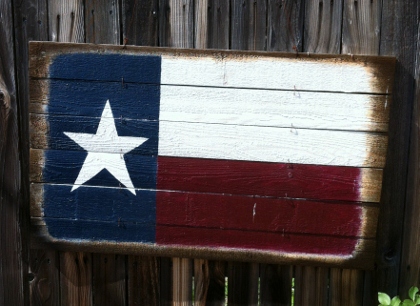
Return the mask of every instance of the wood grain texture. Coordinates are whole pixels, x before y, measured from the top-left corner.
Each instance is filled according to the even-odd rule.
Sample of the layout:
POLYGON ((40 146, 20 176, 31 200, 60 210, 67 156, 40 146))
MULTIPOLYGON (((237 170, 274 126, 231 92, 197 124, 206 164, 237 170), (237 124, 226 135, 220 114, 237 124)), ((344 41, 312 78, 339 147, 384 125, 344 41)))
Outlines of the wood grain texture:
POLYGON ((159 284, 167 282, 166 278, 163 278, 161 283, 160 278, 161 269, 160 262, 161 262, 160 258, 153 257, 128 255, 127 272, 128 300, 128 305, 137 305, 154 306, 160 305, 161 295, 159 284))
POLYGON ((274 51, 281 51, 294 52, 296 53, 302 51, 303 35, 303 18, 304 2, 300 0, 268 0, 267 32, 267 50, 274 51))
POLYGON ((342 20, 343 4, 342 0, 325 1, 323 0, 314 0, 305 2, 304 34, 303 51, 313 53, 326 53, 335 54, 340 53, 341 43, 341 30, 342 20))
POLYGON ((269 306, 273 305, 286 306, 290 306, 291 304, 293 269, 294 266, 261 264, 260 267, 260 300, 261 306, 269 306))
POLYGON ((420 276, 418 272, 420 269, 420 257, 417 255, 420 254, 420 224, 417 217, 420 212, 420 174, 419 170, 420 154, 420 144, 419 140, 420 134, 420 70, 420 25, 419 23, 418 33, 416 59, 415 66, 415 73, 416 89, 413 108, 412 126, 410 139, 410 153, 407 192, 407 202, 408 206, 405 213, 404 222, 404 234, 399 285, 399 292, 407 292, 412 285, 420 283, 420 276))
POLYGON ((265 0, 261 1, 245 0, 232 0, 231 5, 231 28, 230 49, 249 50, 266 50, 266 45, 267 1, 265 0))
POLYGON ((228 291, 228 295, 227 304, 236 306, 243 305, 256 305, 258 302, 258 293, 259 271, 259 266, 257 263, 237 262, 229 262, 227 267, 228 291))
POLYGON ((94 305, 125 305, 127 298, 126 294, 127 290, 126 285, 126 256, 115 254, 92 254, 92 296, 94 305))
POLYGON ((316 306, 320 306, 327 305, 328 297, 328 284, 329 272, 328 268, 322 267, 312 267, 296 266, 294 274, 295 279, 294 296, 294 305, 299 306, 311 305, 316 306))
POLYGON ((159 42, 159 38, 158 34, 159 28, 159 1, 157 0, 149 1, 151 0, 126 0, 122 1, 123 33, 123 43, 131 45, 157 46, 159 42))
POLYGON ((79 0, 72 0, 63 2, 59 2, 52 0, 48 0, 48 9, 49 31, 49 40, 59 42, 85 42, 84 15, 84 10, 83 1, 79 0))
POLYGON ((344 0, 342 38, 343 36, 342 47, 342 53, 347 54, 370 54, 377 55, 379 52, 382 2, 377 0, 344 0))
POLYGON ((92 255, 88 253, 60 252, 60 287, 61 291, 60 295, 62 301, 70 305, 93 305, 92 276, 92 255))
POLYGON ((363 305, 363 271, 357 270, 345 269, 341 270, 335 269, 331 269, 331 277, 332 283, 330 280, 330 289, 329 306, 342 306, 363 305))
POLYGON ((194 45, 194 0, 169 0, 169 15, 170 37, 171 37, 170 44, 171 47, 180 48, 192 48, 194 45))
MULTIPOLYGON (((406 178, 408 163, 409 139, 410 124, 412 116, 414 96, 414 90, 415 60, 416 52, 415 48, 418 28, 418 3, 414 1, 384 1, 382 12, 380 54, 397 56, 398 62, 395 74, 395 82, 394 87, 399 89, 394 92, 392 116, 390 118, 390 129, 389 140, 390 148, 396 148, 388 151, 382 193, 383 209, 380 216, 379 224, 377 257, 378 271, 376 275, 378 282, 378 287, 376 291, 386 292, 392 296, 399 294, 404 295, 404 291, 397 291, 399 281, 402 239, 404 219, 403 212, 405 208, 410 209, 414 204, 405 204, 406 178)), ((406 270, 406 266, 401 268, 406 270)))
POLYGON ((51 250, 31 250, 30 253, 29 274, 30 296, 30 305, 40 305, 51 306, 60 305, 60 290, 59 261, 58 252, 51 250))
POLYGON ((208 41, 208 48, 219 49, 229 49, 230 37, 230 2, 223 0, 213 0, 208 3, 208 31, 207 35, 208 41))
MULTIPOLYGON (((27 208, 23 201, 27 198, 20 193, 25 191, 22 186, 22 178, 25 174, 21 172, 21 165, 19 121, 19 114, 17 91, 19 87, 16 82, 17 75, 15 73, 16 66, 14 34, 13 5, 12 1, 0 1, 0 8, 1 21, 0 26, 0 58, 0 170, 0 237, 0 304, 7 305, 27 305, 29 301, 29 287, 26 281, 26 274, 28 270, 28 261, 26 228, 27 224, 25 219, 27 208)), ((16 22, 20 24, 21 20, 16 22)))
POLYGON ((192 305, 192 260, 187 258, 179 258, 176 257, 172 258, 173 272, 172 289, 173 295, 172 300, 175 305, 180 305, 185 306, 192 305))
POLYGON ((86 42, 98 44, 104 43, 111 44, 120 44, 120 23, 119 16, 120 10, 119 5, 119 1, 115 0, 89 0, 84 2, 85 31, 85 38, 86 42))
POLYGON ((198 49, 203 49, 207 47, 208 19, 208 0, 195 0, 194 5, 194 47, 198 49))
POLYGON ((194 305, 204 306, 206 303, 209 285, 210 281, 209 272, 209 265, 207 260, 201 259, 194 259, 194 282, 193 286, 194 292, 194 305))

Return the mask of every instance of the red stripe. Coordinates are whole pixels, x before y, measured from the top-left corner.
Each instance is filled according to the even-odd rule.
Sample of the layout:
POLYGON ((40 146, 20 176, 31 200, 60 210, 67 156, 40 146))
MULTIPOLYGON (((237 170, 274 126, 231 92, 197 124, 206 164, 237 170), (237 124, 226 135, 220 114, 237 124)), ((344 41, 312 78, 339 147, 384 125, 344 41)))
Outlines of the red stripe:
POLYGON ((358 241, 357 238, 326 236, 317 236, 297 235, 267 232, 250 232, 231 230, 200 228, 195 228, 158 225, 156 229, 156 243, 164 245, 177 245, 190 246, 213 247, 244 248, 248 249, 269 250, 292 253, 301 253, 325 255, 351 255, 355 249, 358 241))
POLYGON ((294 233, 341 236, 354 237, 360 235, 362 212, 362 207, 355 204, 327 203, 312 201, 284 199, 261 198, 241 196, 233 196, 209 194, 199 194, 172 192, 157 192, 157 225, 164 225, 198 227, 254 231, 262 231, 284 233, 294 233))
POLYGON ((158 170, 157 185, 158 189, 213 193, 222 193, 246 195, 254 195, 280 197, 303 198, 318 200, 334 200, 359 201, 359 183, 360 169, 351 167, 269 163, 241 161, 164 157, 158 156, 158 170))

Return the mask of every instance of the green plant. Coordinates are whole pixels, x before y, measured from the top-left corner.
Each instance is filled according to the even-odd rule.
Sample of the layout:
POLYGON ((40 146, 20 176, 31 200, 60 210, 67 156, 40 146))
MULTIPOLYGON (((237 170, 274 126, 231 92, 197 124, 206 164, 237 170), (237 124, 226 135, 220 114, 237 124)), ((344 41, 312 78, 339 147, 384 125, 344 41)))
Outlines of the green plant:
POLYGON ((402 302, 398 295, 391 299, 389 295, 385 293, 379 292, 378 295, 379 306, 413 306, 420 305, 420 299, 419 288, 414 286, 409 289, 409 293, 408 294, 410 299, 406 299, 402 302))

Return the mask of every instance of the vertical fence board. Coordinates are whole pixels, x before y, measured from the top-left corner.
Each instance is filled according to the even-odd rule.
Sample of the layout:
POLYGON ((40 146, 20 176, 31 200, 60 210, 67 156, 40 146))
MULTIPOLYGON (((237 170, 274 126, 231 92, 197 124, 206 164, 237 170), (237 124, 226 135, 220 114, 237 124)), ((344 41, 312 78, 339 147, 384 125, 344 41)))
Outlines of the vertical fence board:
POLYGON ((206 305, 207 294, 210 281, 209 274, 209 266, 207 260, 199 259, 195 259, 194 262, 194 306, 202 306, 206 305))
MULTIPOLYGON (((389 147, 393 149, 388 151, 384 173, 384 179, 382 189, 381 209, 379 217, 379 230, 377 234, 377 257, 378 269, 376 278, 378 282, 378 290, 396 296, 399 282, 400 264, 401 260, 402 232, 404 221, 406 182, 406 177, 408 165, 408 157, 410 126, 414 96, 414 78, 415 50, 417 35, 418 7, 418 1, 403 0, 399 1, 384 1, 382 11, 380 54, 397 56, 397 61, 389 130, 389 147)), ((407 210, 408 215, 412 212, 413 203, 409 203, 407 210)), ((399 292, 405 295, 407 292, 399 292)), ((407 270, 404 266, 402 271, 407 270)))
POLYGON ((50 35, 49 39, 52 41, 63 42, 77 42, 81 43, 85 41, 84 20, 84 9, 82 0, 74 0, 62 1, 49 0, 48 4, 49 30, 50 35))
POLYGON ((93 277, 92 281, 93 301, 94 305, 126 305, 126 273, 125 264, 126 256, 122 255, 108 254, 93 254, 92 267, 93 277))
POLYGON ((295 299, 294 297, 295 306, 303 306, 307 305, 320 306, 327 305, 328 297, 328 269, 319 267, 312 267, 296 266, 295 269, 295 299))
POLYGON ((303 16, 304 6, 304 0, 268 0, 268 15, 267 19, 268 37, 267 49, 271 51, 282 51, 295 52, 302 51, 303 16))
POLYGON ((231 13, 231 40, 230 49, 249 50, 262 50, 266 49, 266 42, 267 4, 266 0, 259 1, 249 0, 232 0, 231 5, 232 10, 231 13))
POLYGON ((207 26, 208 22, 208 0, 195 0, 194 5, 195 14, 194 37, 195 48, 199 49, 203 49, 207 47, 207 36, 208 30, 207 26))
POLYGON ((19 111, 16 96, 16 83, 14 49, 14 33, 12 5, 12 1, 0 1, 0 8, 1 21, 0 26, 0 143, 0 230, 1 235, 0 244, 0 304, 7 305, 23 305, 28 302, 29 283, 25 282, 27 272, 26 231, 26 223, 22 223, 25 202, 22 194, 19 146, 19 132, 18 121, 19 111))
POLYGON ((92 296, 92 263, 91 254, 85 253, 79 253, 65 252, 60 254, 60 277, 61 305, 93 305, 92 296))
POLYGON ((119 9, 119 4, 118 0, 85 0, 85 14, 86 42, 98 44, 120 44, 120 32, 119 9))
POLYGON ((221 261, 208 261, 209 269, 209 283, 206 300, 206 305, 211 306, 220 306, 225 305, 226 301, 225 291, 226 269, 226 263, 221 261))
POLYGON ((420 49, 420 24, 418 21, 417 46, 415 69, 416 93, 415 93, 411 135, 410 140, 410 165, 409 170, 407 200, 409 204, 405 214, 404 231, 404 235, 401 266, 400 277, 400 292, 406 293, 411 286, 420 284, 420 224, 419 220, 420 210, 420 164, 419 160, 420 156, 420 151, 419 144, 420 134, 419 130, 420 126, 420 49))
POLYGON ((170 46, 178 48, 192 48, 194 45, 194 9, 194 0, 169 0, 169 16, 170 46))
POLYGON ((208 3, 208 32, 207 36, 209 48, 224 49, 229 49, 229 31, 230 9, 229 1, 223 0, 213 0, 208 3))
POLYGON ((31 250, 29 267, 30 277, 30 305, 40 305, 51 306, 60 305, 60 299, 59 292, 60 286, 58 269, 59 265, 58 253, 50 250, 31 250))
POLYGON ((259 272, 259 268, 258 264, 254 263, 230 262, 228 264, 228 305, 256 305, 258 302, 258 288, 259 272))
POLYGON ((160 295, 159 281, 160 271, 157 258, 153 257, 139 256, 134 256, 130 255, 128 258, 127 273, 128 271, 128 305, 143 305, 152 306, 159 305, 160 295))
POLYGON ((363 271, 359 270, 349 269, 332 269, 330 273, 331 278, 330 281, 330 289, 329 306, 344 306, 363 305, 363 271))
POLYGON ((123 0, 122 5, 123 33, 123 37, 126 43, 132 45, 157 46, 159 42, 158 37, 158 19, 159 13, 158 0, 123 0))
POLYGON ((272 305, 287 306, 291 305, 292 284, 293 272, 293 267, 289 266, 262 264, 260 266, 260 298, 261 306, 268 306, 272 305))
POLYGON ((172 300, 174 305, 184 305, 182 306, 192 305, 192 262, 190 259, 182 258, 173 258, 173 279, 172 286, 173 298, 172 300))
POLYGON ((380 28, 381 22, 381 9, 382 1, 378 0, 344 0, 343 19, 343 34, 342 53, 347 54, 370 54, 377 55, 379 51, 380 28))
POLYGON ((340 53, 341 45, 341 32, 343 0, 334 0, 330 1, 320 0, 314 0, 305 2, 304 34, 303 51, 313 53, 340 53))

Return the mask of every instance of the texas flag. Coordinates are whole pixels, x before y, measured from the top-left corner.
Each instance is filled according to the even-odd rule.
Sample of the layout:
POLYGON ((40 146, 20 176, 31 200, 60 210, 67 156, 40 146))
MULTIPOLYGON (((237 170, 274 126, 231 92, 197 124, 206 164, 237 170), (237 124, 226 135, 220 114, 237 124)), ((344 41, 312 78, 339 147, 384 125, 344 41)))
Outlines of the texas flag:
POLYGON ((42 189, 42 216, 50 237, 61 240, 129 242, 162 246, 243 249, 247 250, 350 257, 359 251, 364 242, 374 240, 387 139, 387 95, 371 79, 377 79, 377 72, 363 61, 314 60, 227 53, 186 53, 147 53, 79 52, 61 53, 51 57, 46 78, 33 78, 46 83, 42 103, 32 98, 35 111, 31 114, 32 139, 31 156, 38 156, 42 166, 40 174, 32 183, 42 189), (44 134, 36 123, 44 122, 48 128, 44 134), (46 142, 36 141, 44 136, 46 142))

